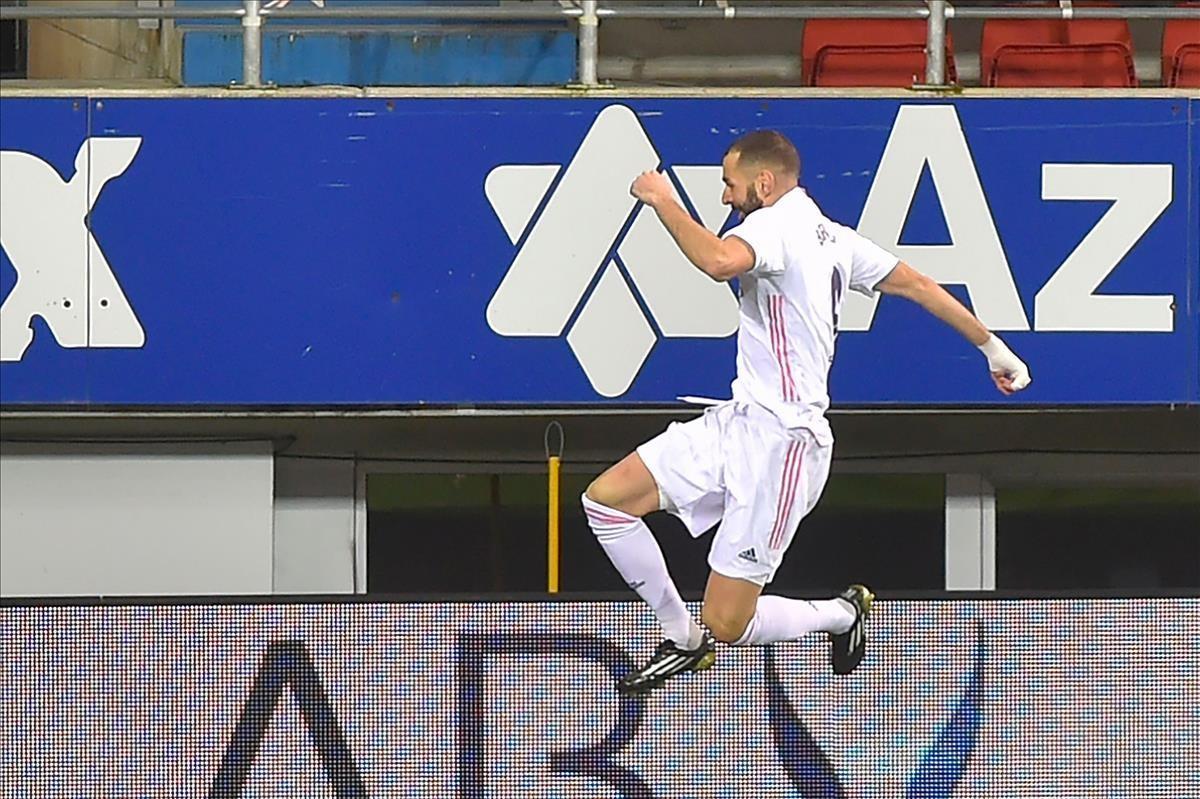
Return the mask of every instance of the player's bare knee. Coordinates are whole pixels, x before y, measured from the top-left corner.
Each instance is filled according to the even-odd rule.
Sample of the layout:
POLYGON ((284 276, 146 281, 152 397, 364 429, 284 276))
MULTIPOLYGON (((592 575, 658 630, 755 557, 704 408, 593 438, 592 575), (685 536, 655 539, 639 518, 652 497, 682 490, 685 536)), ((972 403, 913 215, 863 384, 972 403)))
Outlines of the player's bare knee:
POLYGON ((590 482, 584 493, 585 497, 593 502, 609 507, 616 508, 620 500, 619 495, 613 490, 610 480, 606 479, 605 473, 590 482))
POLYGON ((733 644, 740 640, 744 633, 749 620, 742 618, 738 615, 726 613, 705 606, 702 610, 701 617, 702 621, 716 639, 722 643, 733 644))
POLYGON ((657 487, 651 484, 652 492, 648 493, 618 465, 604 472, 590 483, 583 494, 587 499, 602 506, 636 517, 641 517, 657 508, 657 487))

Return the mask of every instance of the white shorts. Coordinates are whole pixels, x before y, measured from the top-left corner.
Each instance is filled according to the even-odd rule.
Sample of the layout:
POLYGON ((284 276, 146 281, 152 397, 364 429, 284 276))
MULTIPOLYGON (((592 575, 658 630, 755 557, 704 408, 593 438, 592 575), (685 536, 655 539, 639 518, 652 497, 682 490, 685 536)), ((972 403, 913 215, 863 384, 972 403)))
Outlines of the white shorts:
POLYGON ((708 558, 710 568, 720 574, 765 585, 773 578, 801 520, 814 508, 827 481, 833 446, 819 444, 808 430, 801 428, 786 429, 772 413, 754 404, 727 402, 707 409, 702 417, 683 423, 673 423, 661 434, 636 449, 658 485, 663 509, 681 519, 693 537, 698 537, 720 522, 708 558))

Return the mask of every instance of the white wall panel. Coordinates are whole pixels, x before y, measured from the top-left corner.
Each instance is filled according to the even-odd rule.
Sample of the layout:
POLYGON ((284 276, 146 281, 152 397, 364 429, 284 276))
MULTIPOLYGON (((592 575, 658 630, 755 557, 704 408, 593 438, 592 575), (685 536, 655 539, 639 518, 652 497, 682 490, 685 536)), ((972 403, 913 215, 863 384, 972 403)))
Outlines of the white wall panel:
POLYGON ((355 499, 355 465, 353 460, 297 459, 282 457, 277 460, 275 469, 274 590, 278 593, 346 593, 355 591, 354 503, 355 499))
POLYGON ((272 590, 273 460, 271 442, 241 442, 225 444, 5 444, 0 453, 0 595, 33 595, 267 594, 272 590))

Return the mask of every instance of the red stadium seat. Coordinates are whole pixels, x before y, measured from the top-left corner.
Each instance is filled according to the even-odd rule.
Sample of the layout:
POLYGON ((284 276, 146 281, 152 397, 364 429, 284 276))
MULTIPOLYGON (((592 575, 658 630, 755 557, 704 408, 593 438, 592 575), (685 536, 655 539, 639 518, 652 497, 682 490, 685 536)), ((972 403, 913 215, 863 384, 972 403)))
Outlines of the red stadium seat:
MULTIPOLYGON (((927 25, 921 20, 810 19, 805 23, 802 44, 802 69, 806 84, 812 86, 828 86, 907 87, 924 82, 926 65, 925 45, 927 25)), ((946 50, 947 78, 952 84, 956 79, 952 42, 948 32, 946 50)))
POLYGON ((1000 48, 1015 45, 1051 45, 1063 43, 1062 21, 1052 19, 987 19, 983 25, 981 51, 981 85, 986 86, 995 85, 992 80, 992 74, 997 52, 1000 48))
MULTIPOLYGON (((1164 85, 1172 87, 1189 88, 1200 88, 1200 20, 1181 20, 1168 20, 1164 26, 1162 52, 1162 78, 1164 85)), ((1200 8, 1200 3, 1181 4, 1186 7, 1200 8)))
POLYGON ((1074 88, 1097 87, 1134 87, 1138 85, 1134 65, 1130 30, 1125 20, 1083 20, 1036 19, 1032 20, 989 20, 985 22, 981 51, 983 84, 987 86, 1010 87, 1065 87, 1074 88))
POLYGON ((1176 51, 1174 64, 1168 86, 1175 88, 1200 88, 1200 43, 1189 43, 1182 46, 1176 51))
POLYGON ((1117 43, 1098 43, 1073 45, 1006 45, 998 49, 992 64, 990 86, 1041 88, 1059 87, 1072 88, 1132 88, 1138 85, 1134 70, 1132 55, 1129 49, 1117 43))
MULTIPOLYGON (((1076 44, 1119 43, 1132 52, 1133 47, 1131 32, 1127 21, 1123 19, 1075 19, 1060 22, 1065 31, 1065 44, 1076 44)), ((1106 6, 1110 3, 1088 3, 1076 2, 1075 7, 1098 6, 1106 6)))

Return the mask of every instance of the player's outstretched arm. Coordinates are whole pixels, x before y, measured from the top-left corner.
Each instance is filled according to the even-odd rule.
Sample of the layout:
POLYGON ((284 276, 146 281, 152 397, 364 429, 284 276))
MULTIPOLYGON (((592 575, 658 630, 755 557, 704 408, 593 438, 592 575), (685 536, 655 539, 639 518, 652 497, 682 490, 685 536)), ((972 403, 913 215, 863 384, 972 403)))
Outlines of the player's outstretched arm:
POLYGON ((675 199, 669 180, 661 173, 651 171, 640 174, 630 188, 631 195, 652 207, 685 256, 698 268, 715 280, 727 281, 753 268, 755 263, 754 253, 748 244, 737 238, 721 239, 695 220, 675 199))
POLYGON ((993 334, 964 306, 934 280, 902 261, 877 287, 881 292, 902 297, 915 302, 952 327, 980 349, 987 358, 989 369, 999 390, 1007 395, 1025 388, 1031 381, 1028 367, 997 337, 993 334))

